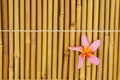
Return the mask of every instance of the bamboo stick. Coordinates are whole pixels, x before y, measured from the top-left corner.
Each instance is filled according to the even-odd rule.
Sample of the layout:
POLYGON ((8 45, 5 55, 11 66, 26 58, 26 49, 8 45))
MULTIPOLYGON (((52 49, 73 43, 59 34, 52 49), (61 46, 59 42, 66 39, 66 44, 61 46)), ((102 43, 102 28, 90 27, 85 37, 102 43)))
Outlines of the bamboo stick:
MULTIPOLYGON (((109 45, 109 33, 107 32, 105 32, 105 35, 104 42, 105 40, 104 44, 105 42, 104 47, 105 45, 104 50, 104 54, 103 57, 104 55, 103 59, 104 58, 103 71, 103 80, 107 80, 108 68, 108 55, 109 51, 108 53, 109 45)), ((109 30, 109 17, 110 13, 109 15, 110 8, 109 5, 110 7, 110 0, 106 0, 105 6, 106 4, 105 8, 106 6, 105 10, 106 8, 105 17, 105 30, 109 30)))
MULTIPOLYGON (((99 18, 98 20, 99 12, 99 0, 94 0, 94 5, 93 3, 94 7, 94 12, 93 10, 94 14, 94 18, 92 19, 94 19, 93 24, 93 30, 98 30, 98 22, 99 18)), ((92 76, 91 74, 92 80, 96 80, 96 66, 94 65, 92 65, 92 76)), ((97 40, 98 38, 98 33, 93 33, 93 41, 97 40)), ((94 51, 94 55, 97 56, 97 50, 95 53, 94 51)))
MULTIPOLYGON (((3 35, 3 79, 6 80, 8 79, 8 45, 9 47, 8 40, 8 32, 4 32, 3 35)), ((8 14, 7 4, 7 0, 2 0, 2 22, 3 30, 8 30, 8 15, 7 12, 8 14)))
MULTIPOLYGON (((117 80, 117 76, 115 75, 117 75, 117 71, 118 67, 117 68, 118 57, 117 59, 118 53, 118 32, 115 32, 115 38, 113 39, 115 39, 114 52, 114 60, 113 73, 113 80, 117 80)), ((116 0, 115 3, 116 3, 115 6, 115 24, 114 22, 115 26, 115 30, 118 30, 119 29, 118 25, 119 27, 119 17, 120 11, 119 13, 119 8, 120 4, 119 6, 120 2, 119 0, 116 0)))
MULTIPOLYGON (((30 32, 26 32, 25 35, 25 52, 26 50, 25 54, 26 53, 25 57, 26 55, 25 60, 25 79, 29 79, 30 77, 30 73, 29 75, 30 69, 30 64, 29 66, 30 62, 29 59, 30 61, 30 32)), ((30 30, 30 0, 25 0, 25 28, 26 30, 30 30)))
MULTIPOLYGON (((52 64, 51 59, 52 61, 52 32, 48 32, 48 53, 47 58, 48 56, 47 61, 47 66, 48 64, 47 69, 47 79, 51 79, 52 77, 51 78, 51 73, 52 69, 51 71, 52 67, 51 69, 52 64)), ((53 24, 52 25, 53 21, 53 16, 52 18, 53 12, 53 0, 48 0, 48 30, 52 30, 52 26, 53 24)), ((53 49, 54 49, 54 48, 53 47, 53 49)), ((52 73, 53 73, 53 72, 52 71, 52 73)))
MULTIPOLYGON (((119 41, 118 45, 119 43, 118 52, 119 50, 118 55, 118 67, 117 74, 118 72, 117 76, 117 79, 119 80, 120 78, 120 32, 119 33, 118 39, 119 37, 119 41)), ((119 30, 120 30, 120 26, 119 25, 119 30)), ((119 17, 120 19, 120 16, 119 17)), ((120 20, 119 21, 120 23, 120 20)))
MULTIPOLYGON (((93 4, 93 0, 88 0, 88 4, 87 11, 88 12, 87 17, 87 30, 92 30, 92 16, 93 10, 92 6, 93 4)), ((91 63, 87 61, 86 62, 86 80, 91 80, 91 63)), ((89 42, 91 43, 92 41, 92 33, 91 32, 87 32, 89 42)))
MULTIPOLYGON (((15 51, 14 55, 15 59, 15 63, 14 67, 15 71, 14 76, 15 79, 19 79, 19 54, 20 56, 19 49, 19 32, 15 32, 14 34, 15 44, 14 42, 15 51)), ((19 0, 15 0, 14 3, 14 30, 19 30, 19 0)))
MULTIPOLYGON (((57 49, 58 44, 57 46, 58 41, 57 43, 58 38, 57 40, 58 36, 57 32, 53 32, 53 60, 52 65, 53 63, 52 68, 52 79, 55 80, 57 77, 57 53, 58 49, 57 51, 58 47, 57 49)), ((58 0, 54 0, 54 16, 53 20, 54 18, 53 26, 53 30, 57 30, 58 28, 58 0)))
MULTIPOLYGON (((46 53, 47 49, 47 33, 45 32, 43 32, 43 42, 42 46, 43 48, 42 55, 43 53, 42 58, 42 79, 45 79, 46 77, 46 66, 47 68, 46 63, 46 59, 47 51, 46 53)), ((46 30, 47 28, 47 0, 43 0, 43 30, 46 30)))
MULTIPOLYGON (((25 57, 25 56, 24 53, 25 55, 24 49, 25 51, 24 47, 25 49, 24 42, 25 44, 24 38, 25 40, 24 36, 24 32, 20 32, 20 79, 24 79, 25 72, 24 74, 25 66, 24 68, 25 64, 24 66, 25 61, 24 63, 25 57)), ((20 0, 20 30, 24 30, 24 0, 20 0)))
MULTIPOLYGON (((71 0, 71 17, 70 26, 70 30, 75 30, 76 26, 76 22, 75 18, 76 14, 75 11, 76 13, 76 6, 75 8, 76 4, 76 0, 71 0)), ((70 51, 70 55, 69 66, 69 79, 73 79, 74 77, 74 58, 75 54, 74 56, 74 51, 70 51)), ((70 46, 75 46, 75 32, 70 32, 70 46)))
MULTIPOLYGON (((109 48, 109 61, 108 64, 109 62, 108 73, 108 80, 112 80, 113 78, 113 58, 114 44, 114 32, 110 32, 110 37, 109 41, 110 39, 109 48)), ((114 21, 115 15, 114 17, 115 7, 115 0, 112 0, 111 3, 110 16, 110 30, 114 30, 114 21)))
MULTIPOLYGON (((82 30, 86 30, 86 23, 87 11, 87 0, 83 0, 82 3, 82 17, 81 15, 82 19, 82 24, 81 22, 82 26, 82 30)), ((85 80, 85 60, 83 64, 83 65, 80 70, 80 80, 85 80)), ((86 34, 86 32, 82 32, 82 34, 86 34)))
MULTIPOLYGON (((2 32, 0 32, 0 79, 2 79, 2 71, 3 68, 2 65, 3 67, 2 62, 3 64, 2 60, 3 62, 2 57, 2 49, 3 51, 2 46, 3 46, 2 39, 2 32)), ((0 30, 2 30, 2 21, 1 18, 2 20, 1 16, 2 18, 1 14, 2 10, 1 12, 1 0, 0 1, 0 30)))
MULTIPOLYGON (((62 61, 63 57, 63 32, 59 32, 59 38, 58 42, 59 40, 58 49, 58 79, 62 79, 62 75, 63 65, 63 59, 62 61)), ((60 9, 59 22, 59 30, 63 30, 64 26, 64 17, 65 13, 64 8, 64 0, 60 0, 60 9)))
MULTIPOLYGON (((103 47, 104 40, 104 36, 103 38, 104 34, 105 33, 99 33, 99 38, 101 41, 100 48, 98 50, 98 57, 100 60, 100 64, 97 68, 97 80, 101 80, 102 78, 102 71, 103 67, 102 69, 103 63, 103 53, 104 45, 103 47)), ((100 18, 99 23, 99 30, 104 30, 104 11, 105 7, 104 9, 105 5, 105 0, 100 0, 100 16, 99 20, 100 18)))
MULTIPOLYGON (((76 4, 77 2, 77 6, 75 7, 77 7, 77 11, 75 12, 77 12, 76 19, 77 17, 76 21, 77 25, 76 23, 76 30, 81 30, 81 26, 82 28, 81 23, 81 18, 82 20, 81 15, 81 0, 77 0, 76 4)), ((77 67, 78 65, 78 60, 79 52, 76 52, 75 55, 75 78, 73 79, 78 80, 79 80, 79 71, 77 67)), ((82 33, 78 32, 76 34, 76 46, 80 46, 80 39, 81 41, 80 34, 82 33)))
MULTIPOLYGON (((42 65, 41 61, 42 51, 41 53, 42 49, 42 45, 41 47, 42 42, 41 37, 42 37, 42 33, 40 32, 38 32, 37 35, 37 71, 36 78, 39 80, 41 79, 41 63, 42 65)), ((41 30, 42 28, 42 5, 41 7, 42 3, 42 0, 37 0, 37 30, 41 30)))
MULTIPOLYGON (((68 50, 69 42, 69 32, 65 32, 64 37, 64 56, 63 69, 63 80, 66 80, 68 76, 68 64, 69 54, 68 50)), ((69 30, 69 26, 70 22, 69 24, 70 19, 69 21, 70 17, 68 16, 70 16, 69 12, 70 14, 70 0, 65 0, 65 28, 63 29, 68 30, 69 30)))
MULTIPOLYGON (((36 59, 35 61, 36 55, 36 32, 32 32, 31 35, 31 79, 35 79, 35 68, 36 66, 35 67, 36 63, 35 65, 36 59)), ((31 30, 36 30, 36 0, 32 0, 31 3, 31 30)))
MULTIPOLYGON (((13 79, 13 70, 14 69, 13 62, 13 58, 14 54, 13 53, 13 32, 10 32, 9 35, 9 79, 13 80, 11 79, 13 79)), ((9 30, 13 30, 13 0, 8 0, 9 6, 9 30)))
MULTIPOLYGON (((117 68, 118 66, 117 75, 117 79, 119 80, 120 78, 120 31, 118 34, 118 42, 119 40, 118 45, 118 65, 117 68)), ((118 21, 120 24, 120 15, 119 17, 119 21, 118 21)), ((120 26, 119 25, 118 30, 120 30, 120 26)), ((119 3, 120 5, 120 2, 119 3)), ((120 9, 120 6, 119 7, 120 9)))

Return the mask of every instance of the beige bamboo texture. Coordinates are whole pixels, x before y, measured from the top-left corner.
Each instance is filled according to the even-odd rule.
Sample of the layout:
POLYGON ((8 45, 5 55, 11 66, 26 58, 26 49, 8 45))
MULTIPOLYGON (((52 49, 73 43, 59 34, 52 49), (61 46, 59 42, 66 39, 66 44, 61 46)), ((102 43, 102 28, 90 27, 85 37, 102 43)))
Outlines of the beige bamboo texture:
MULTIPOLYGON (((8 40, 8 32, 4 32, 3 35, 3 39, 2 37, 3 43, 3 56, 2 54, 3 60, 3 70, 2 75, 3 73, 3 79, 7 80, 8 78, 8 45, 9 47, 8 40)), ((1 16, 2 20, 1 18, 2 24, 2 29, 4 30, 8 30, 9 29, 8 26, 8 1, 6 0, 2 0, 1 3, 2 9, 1 10, 2 16, 1 14, 2 18, 1 16)))
POLYGON ((120 0, 0 0, 0 75, 0 80, 3 79, 7 80, 8 79, 13 80, 22 79, 32 79, 32 80, 36 79, 40 80, 41 79, 46 79, 50 80, 51 79, 56 80, 54 79, 59 79, 68 80, 66 79, 75 80, 120 80, 120 32, 54 32, 54 30, 83 30, 120 30, 120 0), (94 40, 101 39, 101 44, 99 49, 93 53, 93 54, 99 58, 101 62, 99 66, 95 66, 85 59, 84 63, 79 71, 77 68, 79 52, 73 51, 68 50, 68 46, 78 46, 82 45, 81 38, 82 34, 86 34, 91 44, 94 40), (1 31, 2 30, 10 30, 8 31, 15 30, 53 30, 53 32, 5 32, 1 31))

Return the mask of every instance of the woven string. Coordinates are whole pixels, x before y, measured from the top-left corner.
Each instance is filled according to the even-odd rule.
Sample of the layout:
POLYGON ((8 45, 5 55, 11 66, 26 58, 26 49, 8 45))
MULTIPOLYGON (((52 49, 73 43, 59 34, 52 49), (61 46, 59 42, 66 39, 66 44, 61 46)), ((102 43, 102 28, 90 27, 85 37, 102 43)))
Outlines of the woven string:
POLYGON ((120 32, 120 30, 0 30, 0 32, 120 32))

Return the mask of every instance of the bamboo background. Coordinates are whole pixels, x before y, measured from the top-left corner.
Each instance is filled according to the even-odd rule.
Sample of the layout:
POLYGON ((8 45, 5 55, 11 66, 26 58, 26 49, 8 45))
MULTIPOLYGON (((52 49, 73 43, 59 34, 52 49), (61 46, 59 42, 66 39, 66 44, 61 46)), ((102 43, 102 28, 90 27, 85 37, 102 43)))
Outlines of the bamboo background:
POLYGON ((0 0, 0 79, 8 80, 7 79, 13 80, 22 79, 29 79, 33 80, 36 79, 40 80, 45 79, 51 80, 50 79, 56 80, 55 79, 61 80, 59 79, 68 80, 66 79, 75 80, 120 80, 120 32, 63 32, 60 30, 120 30, 120 0, 0 0), (95 40, 100 39, 101 43, 100 48, 93 54, 99 57, 101 64, 97 66, 90 64, 86 59, 81 69, 77 69, 78 59, 79 52, 72 51, 68 50, 68 46, 77 46, 82 45, 81 40, 81 34, 87 34, 88 38, 91 43, 95 40), (18 32, 20 31, 12 32, 4 32, 1 30, 59 30, 62 32, 18 32))

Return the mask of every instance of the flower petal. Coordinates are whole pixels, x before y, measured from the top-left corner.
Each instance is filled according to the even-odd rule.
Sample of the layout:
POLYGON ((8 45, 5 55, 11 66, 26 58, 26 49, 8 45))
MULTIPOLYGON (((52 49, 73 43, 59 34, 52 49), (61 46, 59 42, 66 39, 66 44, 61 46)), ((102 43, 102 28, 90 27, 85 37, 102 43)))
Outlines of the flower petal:
POLYGON ((84 56, 81 54, 80 53, 78 60, 78 69, 81 68, 81 67, 83 64, 85 57, 86 56, 84 56))
POLYGON ((82 42, 85 47, 89 47, 90 45, 90 44, 86 35, 82 35, 82 42))
POLYGON ((94 64, 97 65, 101 64, 100 63, 100 61, 96 56, 92 55, 91 56, 87 56, 88 61, 89 61, 94 64))
POLYGON ((75 47, 68 47, 68 49, 78 51, 82 51, 83 49, 83 47, 79 46, 75 47))
POLYGON ((89 48, 90 48, 92 53, 93 52, 96 50, 97 50, 97 49, 100 45, 100 40, 97 40, 95 41, 91 44, 89 48))

